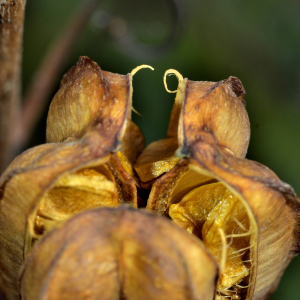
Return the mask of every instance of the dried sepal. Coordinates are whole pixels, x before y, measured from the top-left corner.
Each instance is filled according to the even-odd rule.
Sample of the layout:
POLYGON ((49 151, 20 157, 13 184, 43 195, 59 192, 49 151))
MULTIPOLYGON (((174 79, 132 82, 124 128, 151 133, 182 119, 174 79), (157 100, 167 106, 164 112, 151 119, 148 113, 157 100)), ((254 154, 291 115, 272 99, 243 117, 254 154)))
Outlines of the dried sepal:
POLYGON ((9 299, 16 299, 16 282, 19 269, 23 261, 33 244, 55 227, 59 226, 69 218, 82 211, 99 207, 114 207, 128 202, 137 208, 137 180, 132 166, 144 146, 144 138, 138 127, 130 119, 131 115, 132 73, 125 76, 102 71, 96 64, 84 56, 76 66, 69 71, 62 81, 62 86, 54 98, 48 117, 47 126, 47 138, 50 143, 33 148, 25 152, 15 159, 0 178, 1 204, 0 216, 1 228, 7 228, 0 232, 1 247, 0 256, 0 288, 9 299))
MULTIPOLYGON (((165 155, 169 151, 181 158, 169 170, 165 170, 151 180, 152 187, 148 201, 147 208, 172 218, 175 223, 201 239, 214 256, 220 267, 220 274, 215 299, 266 299, 276 287, 283 271, 290 260, 299 250, 299 201, 291 187, 281 182, 273 172, 257 163, 244 159, 249 141, 249 121, 244 106, 244 88, 237 78, 231 77, 218 83, 202 82, 193 82, 178 76, 179 85, 169 127, 175 136, 174 123, 178 126, 177 136, 179 149, 175 152, 174 145, 167 150, 154 147, 155 143, 147 147, 137 161, 138 172, 154 172, 157 162, 148 160, 148 164, 139 164, 139 162, 147 162, 148 153, 153 152, 151 157, 163 157, 170 160, 171 154, 165 155)), ((169 138, 158 142, 162 145, 169 138)))
POLYGON ((196 299, 211 300, 214 294, 217 275, 217 267, 212 257, 205 249, 201 241, 187 234, 169 221, 149 212, 135 210, 122 207, 116 209, 98 209, 86 212, 73 217, 60 228, 54 230, 42 239, 40 243, 33 249, 23 267, 19 281, 21 299, 25 300, 38 299, 99 299, 99 295, 104 299, 156 299, 196 299))

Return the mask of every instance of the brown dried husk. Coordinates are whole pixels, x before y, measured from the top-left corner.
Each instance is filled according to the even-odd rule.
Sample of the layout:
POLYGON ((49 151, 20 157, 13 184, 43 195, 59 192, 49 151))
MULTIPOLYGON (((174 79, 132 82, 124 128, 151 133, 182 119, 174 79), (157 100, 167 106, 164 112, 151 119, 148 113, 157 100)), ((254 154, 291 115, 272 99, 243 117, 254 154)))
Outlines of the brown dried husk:
POLYGON ((294 256, 299 253, 300 247, 300 220, 299 215, 300 207, 300 203, 293 189, 287 184, 283 182, 268 168, 256 162, 245 159, 240 159, 226 154, 219 150, 215 141, 210 143, 206 142, 199 142, 193 146, 192 151, 190 168, 200 174, 204 174, 214 178, 225 185, 249 210, 249 215, 252 214, 253 220, 256 224, 257 230, 251 237, 250 245, 252 254, 250 256, 252 260, 252 278, 250 278, 250 284, 245 299, 266 299, 273 293, 277 286, 284 270, 294 256))
POLYGON ((194 237, 187 234, 169 221, 152 213, 141 210, 135 210, 121 207, 116 209, 110 208, 96 209, 82 213, 71 218, 60 228, 55 229, 43 238, 31 252, 23 267, 19 281, 21 299, 25 300, 40 299, 48 300, 59 299, 63 300, 72 299, 119 299, 156 299, 192 299, 211 300, 215 291, 217 275, 217 265, 202 243, 194 237))
POLYGON ((132 92, 131 81, 132 75, 119 75, 102 71, 97 64, 86 57, 82 57, 76 66, 67 73, 62 82, 62 87, 55 96, 49 112, 47 128, 47 138, 50 143, 33 148, 25 152, 15 159, 0 178, 0 201, 1 205, 0 216, 1 229, 0 234, 0 288, 8 300, 18 298, 17 287, 18 272, 23 261, 35 241, 40 239, 46 232, 37 231, 37 225, 41 225, 40 211, 47 209, 42 224, 51 228, 59 225, 75 213, 95 207, 108 206, 117 206, 124 203, 130 203, 137 208, 137 191, 134 179, 130 177, 126 171, 131 169, 134 162, 144 147, 144 139, 138 127, 130 121, 131 113, 131 96, 132 92), (49 208, 45 199, 60 189, 65 190, 72 190, 73 195, 68 194, 65 199, 71 199, 74 195, 87 193, 97 199, 92 203, 85 197, 81 198, 81 202, 86 201, 86 205, 74 201, 64 209, 64 213, 60 213, 61 203, 57 204, 55 196, 49 208), (98 185, 107 187, 104 192, 85 183, 91 176, 91 172, 95 179, 107 178, 98 185), (54 224, 47 225, 49 212, 56 217, 54 224), (111 203, 105 201, 101 205, 101 199, 107 200, 106 195, 113 195, 111 203), (73 192, 73 187, 79 179, 79 186, 73 192), (122 160, 118 157, 122 154, 122 160))
MULTIPOLYGON (((290 186, 280 181, 272 171, 258 163, 244 159, 249 142, 250 128, 244 98, 245 91, 239 79, 232 77, 217 83, 207 82, 195 82, 180 78, 169 127, 167 139, 156 142, 148 146, 139 158, 135 167, 141 179, 143 187, 152 187, 148 201, 147 208, 168 216, 177 216, 174 220, 177 224, 200 237, 215 256, 221 268, 221 274, 218 287, 222 287, 222 280, 226 274, 224 270, 230 265, 231 245, 240 247, 234 254, 239 254, 240 261, 247 269, 248 274, 232 286, 217 290, 216 299, 266 299, 274 291, 285 268, 289 262, 299 251, 299 200, 290 186), (241 242, 236 242, 235 229, 242 226, 233 227, 230 215, 218 215, 218 203, 205 203, 209 198, 187 204, 186 198, 201 187, 207 195, 209 187, 219 182, 224 186, 229 194, 243 210, 242 221, 248 224, 245 232, 239 234, 249 236, 241 242), (205 217, 208 221, 210 213, 210 228, 216 227, 213 232, 213 240, 207 240, 207 236, 203 236, 203 227, 198 228, 196 223, 192 230, 190 225, 200 216, 204 209, 210 209, 205 217), (166 166, 168 162, 174 162, 170 169, 159 170, 160 165, 166 166), (176 141, 179 148, 176 152, 178 161, 175 158, 176 141), (156 162, 153 158, 160 158, 156 162), (189 214, 189 208, 193 215, 189 214)), ((233 269, 239 270, 237 266, 233 264, 233 269)), ((225 200, 221 198, 221 206, 225 200)), ((234 217, 234 209, 231 213, 234 217)))

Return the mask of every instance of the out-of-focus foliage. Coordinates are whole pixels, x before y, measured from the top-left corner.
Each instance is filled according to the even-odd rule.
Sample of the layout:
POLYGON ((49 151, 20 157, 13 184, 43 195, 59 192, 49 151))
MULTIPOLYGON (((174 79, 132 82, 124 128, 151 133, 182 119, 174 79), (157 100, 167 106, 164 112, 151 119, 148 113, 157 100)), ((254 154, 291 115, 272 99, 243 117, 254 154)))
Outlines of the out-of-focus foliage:
MULTIPOLYGON (((300 195, 300 57, 299 53, 300 45, 299 33, 300 27, 300 2, 291 0, 285 1, 274 0, 270 1, 244 0, 176 1, 184 5, 180 9, 186 9, 185 16, 178 31, 178 40, 165 54, 140 58, 143 54, 137 55, 125 54, 116 42, 129 32, 141 43, 148 45, 162 42, 172 29, 174 13, 170 8, 169 1, 159 0, 109 0, 101 1, 90 22, 79 39, 77 45, 70 55, 66 70, 77 62, 79 55, 86 55, 98 63, 102 69, 123 74, 130 72, 136 66, 143 63, 150 64, 155 68, 155 72, 141 72, 133 78, 133 105, 144 117, 134 115, 133 119, 140 126, 146 137, 147 143, 164 137, 166 132, 174 96, 165 92, 162 80, 164 71, 170 68, 176 69, 185 77, 194 80, 218 81, 232 75, 240 78, 246 90, 247 109, 250 119, 252 132, 250 146, 247 157, 267 165, 278 174, 280 178, 293 186, 298 195, 300 195)), ((25 90, 43 54, 81 1, 77 0, 52 1, 40 0, 28 0, 26 15, 24 41, 23 80, 25 90)), ((296 258, 289 266, 276 293, 270 298, 274 300, 296 300, 299 296, 298 287, 300 283, 300 259, 296 258)), ((29 146, 42 143, 45 139, 45 119, 42 119, 29 146)), ((177 81, 171 76, 168 82, 170 88, 176 87, 177 81)))

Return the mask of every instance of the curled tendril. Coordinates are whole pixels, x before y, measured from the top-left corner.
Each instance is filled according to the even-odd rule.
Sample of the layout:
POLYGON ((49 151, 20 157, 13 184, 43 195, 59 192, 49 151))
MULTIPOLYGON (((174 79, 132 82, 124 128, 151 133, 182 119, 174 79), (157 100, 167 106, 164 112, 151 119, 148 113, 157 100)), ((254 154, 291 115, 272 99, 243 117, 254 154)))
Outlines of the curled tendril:
POLYGON ((169 74, 174 74, 177 78, 180 84, 181 81, 183 81, 183 77, 177 70, 173 69, 170 69, 166 71, 164 75, 164 80, 163 78, 165 88, 167 92, 171 93, 175 93, 178 91, 176 90, 172 91, 168 89, 167 85, 166 78, 169 74))
POLYGON ((141 65, 133 69, 130 74, 132 75, 130 76, 134 76, 139 70, 144 68, 148 68, 152 70, 154 70, 154 68, 152 66, 143 64, 144 65, 141 65))
MULTIPOLYGON (((147 68, 151 69, 153 72, 154 68, 152 66, 143 64, 143 65, 138 66, 131 71, 130 76, 133 77, 138 71, 142 69, 147 68)), ((135 107, 132 107, 132 111, 136 113, 137 115, 142 116, 138 111, 133 108, 135 107)))

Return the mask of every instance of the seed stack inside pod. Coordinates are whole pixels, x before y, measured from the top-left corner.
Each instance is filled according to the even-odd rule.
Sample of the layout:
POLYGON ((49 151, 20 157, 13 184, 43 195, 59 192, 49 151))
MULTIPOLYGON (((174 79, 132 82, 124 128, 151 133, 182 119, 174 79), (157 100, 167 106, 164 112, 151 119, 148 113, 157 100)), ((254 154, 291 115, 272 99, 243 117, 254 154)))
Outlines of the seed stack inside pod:
POLYGON ((280 181, 274 173, 260 164, 245 159, 250 137, 250 127, 244 99, 245 91, 239 79, 232 77, 216 83, 210 82, 194 82, 184 78, 176 70, 169 70, 165 74, 173 73, 180 79, 166 139, 151 144, 146 148, 138 159, 135 167, 144 188, 151 188, 147 208, 169 217, 179 226, 201 239, 214 256, 220 267, 220 272, 215 299, 264 299, 274 290, 285 267, 298 250, 299 238, 299 200, 290 186, 280 181), (276 256, 276 260, 270 257, 271 250, 276 256), (276 228, 280 226, 280 232, 276 228))
POLYGON ((170 205, 169 212, 169 216, 181 227, 194 234, 200 238, 213 254, 220 266, 221 270, 221 274, 218 284, 218 292, 220 296, 240 297, 244 292, 249 285, 250 273, 254 263, 250 255, 250 248, 255 245, 255 222, 251 220, 244 204, 220 182, 209 184, 196 188, 189 193, 177 204, 170 205))

